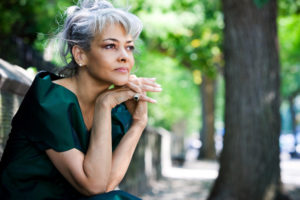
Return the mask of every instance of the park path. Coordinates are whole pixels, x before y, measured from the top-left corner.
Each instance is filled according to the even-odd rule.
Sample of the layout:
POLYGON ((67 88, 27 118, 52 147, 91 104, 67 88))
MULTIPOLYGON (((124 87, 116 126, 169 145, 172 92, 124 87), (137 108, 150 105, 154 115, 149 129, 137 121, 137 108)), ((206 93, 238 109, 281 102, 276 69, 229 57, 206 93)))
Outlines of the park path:
MULTIPOLYGON (((191 161, 186 163, 183 167, 169 167, 163 170, 163 178, 158 181, 151 182, 152 189, 140 197, 144 200, 205 200, 209 193, 209 191, 212 186, 214 180, 217 176, 218 172, 218 166, 217 162, 209 161, 191 161)), ((286 190, 292 199, 293 200, 300 200, 300 160, 285 160, 281 162, 281 168, 282 180, 284 184, 286 190)))
POLYGON ((207 181, 191 180, 187 180, 171 178, 164 178, 164 179, 159 181, 159 182, 152 183, 152 191, 146 194, 141 197, 143 200, 205 200, 208 194, 209 188, 211 187, 212 181, 207 181))

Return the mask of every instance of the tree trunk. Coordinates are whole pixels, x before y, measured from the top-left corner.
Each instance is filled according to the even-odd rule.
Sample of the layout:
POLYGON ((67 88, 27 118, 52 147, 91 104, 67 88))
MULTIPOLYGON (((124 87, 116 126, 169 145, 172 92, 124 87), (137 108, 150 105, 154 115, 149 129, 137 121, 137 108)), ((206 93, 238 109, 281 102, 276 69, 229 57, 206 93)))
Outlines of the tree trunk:
POLYGON ((272 200, 279 197, 280 191, 279 142, 280 126, 279 101, 279 64, 277 38, 276 16, 277 5, 276 0, 271 0, 260 9, 255 5, 253 0, 223 0, 223 5, 225 21, 224 39, 225 67, 225 89, 226 93, 225 102, 225 126, 224 147, 220 159, 220 168, 219 175, 215 183, 208 199, 211 200, 272 200))
POLYGON ((200 139, 202 143, 199 154, 198 159, 215 159, 216 157, 215 144, 214 137, 215 129, 214 124, 215 102, 214 104, 215 98, 215 80, 210 78, 203 74, 202 79, 202 83, 200 86, 201 95, 202 99, 202 129, 200 133, 200 139))

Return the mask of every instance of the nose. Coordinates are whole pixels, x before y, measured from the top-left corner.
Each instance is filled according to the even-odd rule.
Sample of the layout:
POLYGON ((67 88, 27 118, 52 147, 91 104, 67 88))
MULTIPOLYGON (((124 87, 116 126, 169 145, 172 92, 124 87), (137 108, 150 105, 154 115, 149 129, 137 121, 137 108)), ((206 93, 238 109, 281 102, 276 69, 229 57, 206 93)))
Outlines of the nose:
POLYGON ((127 62, 128 61, 128 57, 129 57, 128 53, 125 48, 120 48, 119 57, 118 58, 119 62, 127 62))

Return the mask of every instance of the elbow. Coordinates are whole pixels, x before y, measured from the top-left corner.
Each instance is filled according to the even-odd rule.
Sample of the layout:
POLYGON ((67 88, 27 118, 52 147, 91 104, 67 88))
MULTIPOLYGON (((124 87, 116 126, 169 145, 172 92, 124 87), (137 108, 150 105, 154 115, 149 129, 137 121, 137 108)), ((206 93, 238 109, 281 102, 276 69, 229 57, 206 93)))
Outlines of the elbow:
POLYGON ((112 185, 114 184, 108 184, 106 188, 105 192, 110 192, 114 190, 116 188, 112 185))
POLYGON ((100 178, 94 178, 84 182, 84 184, 77 185, 80 187, 78 187, 82 194, 86 196, 93 196, 109 192, 113 190, 114 190, 113 184, 111 180, 109 180, 109 177, 105 177, 100 178))
POLYGON ((91 197, 89 196, 94 196, 96 195, 105 193, 110 192, 114 190, 114 188, 113 184, 102 184, 100 185, 93 185, 95 186, 90 185, 87 189, 86 187, 86 194, 84 195, 91 197))
POLYGON ((108 192, 107 191, 107 184, 101 183, 103 184, 90 184, 85 188, 83 193, 85 194, 83 195, 90 196, 88 197, 93 196, 100 194, 108 192))

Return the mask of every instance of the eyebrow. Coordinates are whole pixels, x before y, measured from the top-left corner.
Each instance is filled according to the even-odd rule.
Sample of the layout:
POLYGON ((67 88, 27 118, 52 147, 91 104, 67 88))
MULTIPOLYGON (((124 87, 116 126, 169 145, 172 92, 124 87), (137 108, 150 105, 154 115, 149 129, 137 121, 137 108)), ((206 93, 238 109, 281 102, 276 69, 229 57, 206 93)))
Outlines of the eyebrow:
MULTIPOLYGON (((110 40, 115 42, 119 42, 120 41, 114 38, 109 38, 102 40, 105 41, 110 40)), ((133 41, 134 40, 130 40, 126 41, 126 43, 132 43, 133 41)))

